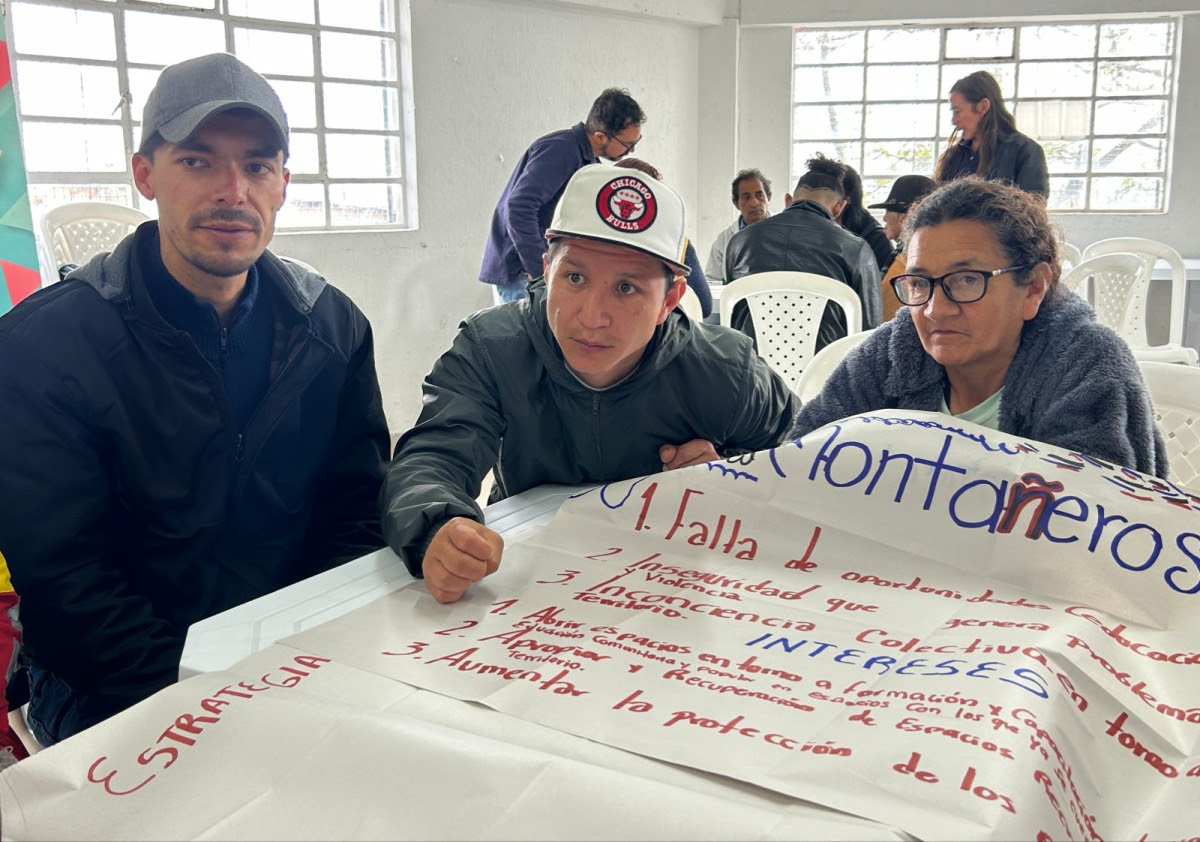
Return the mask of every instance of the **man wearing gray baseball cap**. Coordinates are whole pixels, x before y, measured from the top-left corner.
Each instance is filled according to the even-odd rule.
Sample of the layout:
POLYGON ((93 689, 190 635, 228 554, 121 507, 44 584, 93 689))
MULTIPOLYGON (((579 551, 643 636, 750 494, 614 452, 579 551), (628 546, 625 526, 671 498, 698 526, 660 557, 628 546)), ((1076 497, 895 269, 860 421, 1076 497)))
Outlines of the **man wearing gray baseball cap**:
POLYGON ((424 382, 423 408, 415 426, 400 439, 387 474, 383 496, 384 533, 391 547, 440 602, 454 602, 476 581, 499 568, 503 548, 501 537, 486 526, 477 500, 485 474, 494 469, 491 503, 544 483, 586 484, 616 481, 776 446, 782 441, 799 404, 784 382, 755 354, 747 337, 722 327, 693 322, 674 309, 686 286, 684 202, 669 187, 639 171, 596 163, 577 170, 567 184, 548 227, 543 279, 530 283, 530 298, 477 312, 463 322, 451 349, 437 361, 424 382))
POLYGON ((144 107, 140 148, 131 161, 136 188, 157 205, 157 220, 145 223, 115 248, 27 299, 0 320, 0 442, 0 548, 21 599, 29 725, 39 743, 52 744, 108 717, 175 681, 184 640, 191 623, 383 546, 377 504, 389 444, 367 320, 349 299, 316 273, 267 251, 287 188, 288 123, 280 98, 265 79, 232 55, 214 53, 164 68, 144 107))

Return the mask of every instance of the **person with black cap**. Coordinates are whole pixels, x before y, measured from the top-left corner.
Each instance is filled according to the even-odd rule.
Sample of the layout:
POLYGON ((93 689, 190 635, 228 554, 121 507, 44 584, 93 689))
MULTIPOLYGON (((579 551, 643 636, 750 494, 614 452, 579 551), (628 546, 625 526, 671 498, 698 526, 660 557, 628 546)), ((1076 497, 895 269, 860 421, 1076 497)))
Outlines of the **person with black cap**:
POLYGON ((872 209, 884 209, 884 231, 888 239, 896 243, 891 260, 883 269, 884 275, 881 281, 881 288, 883 308, 883 321, 890 320, 902 306, 891 285, 891 279, 905 272, 906 264, 903 244, 900 239, 904 221, 909 209, 916 201, 932 192, 937 187, 932 178, 922 175, 913 174, 900 176, 893 184, 888 196, 883 202, 870 205, 872 209))
POLYGON ((144 106, 141 144, 131 163, 137 190, 157 203, 158 217, 63 280, 30 296, 0 320, 0 500, 0 547, 20 596, 31 732, 43 746, 58 742, 130 706, 176 680, 184 639, 191 623, 383 546, 377 507, 389 440, 375 368, 370 323, 348 298, 316 274, 266 251, 287 186, 288 123, 280 98, 264 78, 233 56, 221 52, 165 67, 144 106))
POLYGON ((547 229, 542 278, 529 284, 530 298, 478 311, 463 322, 451 348, 437 361, 423 383, 423 407, 415 426, 399 439, 382 494, 384 534, 390 546, 439 602, 456 602, 472 583, 497 570, 504 549, 500 535, 487 527, 477 499, 485 475, 494 469, 491 503, 545 483, 584 484, 617 481, 780 445, 799 404, 787 386, 755 353, 745 336, 721 327, 690 321, 674 309, 685 288, 687 241, 683 201, 668 186, 636 170, 595 163, 578 170, 568 182, 547 229))

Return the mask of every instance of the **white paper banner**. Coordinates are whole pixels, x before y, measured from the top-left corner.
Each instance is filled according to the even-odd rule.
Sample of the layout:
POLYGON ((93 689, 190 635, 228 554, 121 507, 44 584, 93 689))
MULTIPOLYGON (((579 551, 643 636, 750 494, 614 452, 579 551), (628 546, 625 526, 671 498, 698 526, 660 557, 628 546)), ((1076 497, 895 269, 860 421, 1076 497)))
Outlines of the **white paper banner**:
MULTIPOLYGON (((891 412, 845 420, 778 450, 598 488, 567 502, 551 526, 505 551, 503 567, 454 605, 438 605, 419 582, 247 660, 228 672, 193 679, 0 775, 4 838, 99 837, 500 837, 574 835, 670 836, 652 802, 636 802, 641 825, 588 805, 588 794, 611 791, 607 770, 555 765, 562 801, 549 802, 528 770, 531 749, 504 744, 524 724, 480 710, 496 734, 417 738, 407 716, 438 699, 414 685, 611 746, 736 779, 881 823, 875 826, 805 814, 812 837, 842 826, 847 836, 886 836, 891 826, 925 839, 1187 839, 1200 831, 1200 613, 1200 499, 1172 485, 1037 443, 1023 442, 938 415, 891 412), (479 809, 506 817, 498 824, 447 818, 479 809), (395 812, 370 799, 391 789, 402 807, 395 812)), ((688 804, 673 787, 671 809, 694 810, 709 838, 798 836, 769 818, 763 797, 729 813, 688 804)), ((626 755, 606 748, 599 765, 621 766, 626 755)))
POLYGON ((301 649, 626 749, 738 778, 904 829, 922 838, 1189 838, 1200 828, 1200 635, 1200 500, 1165 482, 931 414, 861 416, 813 433, 800 443, 731 462, 609 485, 572 499, 542 534, 506 552, 503 569, 454 606, 439 606, 417 585, 287 641, 301 649))

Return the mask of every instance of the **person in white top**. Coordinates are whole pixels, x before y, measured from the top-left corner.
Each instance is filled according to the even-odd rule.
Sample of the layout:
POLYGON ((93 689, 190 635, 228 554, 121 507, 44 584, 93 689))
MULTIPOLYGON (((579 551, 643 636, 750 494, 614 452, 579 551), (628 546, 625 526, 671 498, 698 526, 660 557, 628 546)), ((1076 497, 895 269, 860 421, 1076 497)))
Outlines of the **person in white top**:
POLYGON ((726 283, 725 252, 730 239, 746 226, 770 216, 771 183, 757 168, 741 170, 735 177, 731 186, 733 205, 738 208, 740 215, 730 226, 719 233, 711 248, 705 271, 709 284, 722 284, 726 283))

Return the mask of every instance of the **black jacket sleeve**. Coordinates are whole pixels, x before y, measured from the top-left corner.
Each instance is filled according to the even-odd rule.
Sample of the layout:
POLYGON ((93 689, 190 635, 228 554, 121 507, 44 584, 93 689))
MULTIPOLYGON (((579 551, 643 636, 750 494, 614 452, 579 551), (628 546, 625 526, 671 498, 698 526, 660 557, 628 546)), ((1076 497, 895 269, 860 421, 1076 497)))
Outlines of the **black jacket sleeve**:
POLYGON ((415 576, 420 576, 424 552, 437 528, 453 517, 467 517, 483 523, 483 513, 476 500, 484 477, 496 463, 505 426, 492 375, 467 323, 463 325, 450 350, 437 361, 423 384, 423 408, 414 427, 401 437, 386 475, 382 496, 384 538, 415 576))
POLYGON ((690 270, 686 282, 696 295, 700 302, 703 316, 707 317, 712 313, 713 301, 707 278, 700 266, 699 260, 693 245, 689 243, 686 250, 685 261, 690 270))
POLYGON ((139 582, 130 581, 123 557, 113 551, 123 520, 130 515, 119 508, 101 420, 109 407, 92 405, 83 385, 87 375, 46 365, 44 351, 18 329, 0 330, 0 518, 0 546, 20 598, 27 654, 39 665, 56 674, 74 690, 92 694, 96 711, 89 718, 96 722, 176 681, 184 634, 155 613, 150 600, 139 591, 139 582), (114 645, 114 641, 136 641, 136 646, 114 645))
POLYGON ((389 436, 374 360, 372 331, 365 317, 355 309, 354 315, 360 322, 361 338, 349 361, 346 378, 339 397, 338 419, 331 460, 319 486, 306 539, 305 551, 308 576, 384 547, 378 501, 387 459, 389 436))
POLYGON ((1049 194, 1049 181, 1047 165, 1043 148, 1036 142, 1029 138, 1024 138, 1025 142, 1021 144, 1017 154, 1015 181, 1016 185, 1025 191, 1038 193, 1044 197, 1049 194))
POLYGON ((734 402, 735 414, 731 428, 724 441, 718 444, 716 449, 723 456, 769 449, 785 442, 800 405, 798 398, 787 385, 753 349, 747 341, 746 374, 740 378, 742 389, 734 402))
POLYGON ((894 245, 887 236, 883 228, 873 216, 864 212, 862 222, 857 226, 849 229, 867 242, 881 272, 890 264, 894 251, 894 245))

